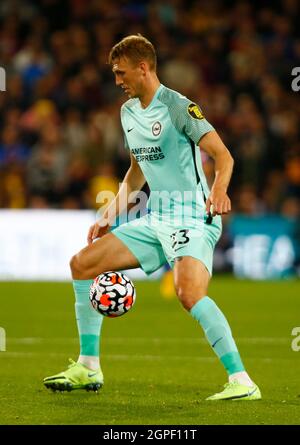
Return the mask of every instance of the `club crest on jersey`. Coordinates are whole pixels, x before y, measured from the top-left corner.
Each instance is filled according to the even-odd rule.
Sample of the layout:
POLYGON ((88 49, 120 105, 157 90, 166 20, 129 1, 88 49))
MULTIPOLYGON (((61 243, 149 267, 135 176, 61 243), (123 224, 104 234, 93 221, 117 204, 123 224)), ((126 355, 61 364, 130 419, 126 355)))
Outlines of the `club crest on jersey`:
POLYGON ((159 121, 155 122, 152 126, 152 132, 154 136, 158 136, 161 132, 162 127, 160 122, 159 121))
POLYGON ((198 119, 200 120, 204 118, 204 116, 201 111, 199 106, 194 103, 190 103, 188 107, 188 111, 187 109, 189 115, 196 119, 198 119))

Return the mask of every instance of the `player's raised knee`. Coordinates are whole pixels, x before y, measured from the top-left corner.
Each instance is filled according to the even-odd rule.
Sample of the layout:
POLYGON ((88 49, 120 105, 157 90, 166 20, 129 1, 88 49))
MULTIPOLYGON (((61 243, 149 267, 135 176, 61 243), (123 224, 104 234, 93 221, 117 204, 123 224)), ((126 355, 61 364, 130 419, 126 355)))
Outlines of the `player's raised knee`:
POLYGON ((77 254, 73 256, 72 257, 69 264, 70 266, 71 271, 73 276, 76 275, 82 271, 82 266, 80 261, 79 258, 78 254, 77 254))
POLYGON ((77 254, 72 257, 70 262, 70 266, 72 274, 72 278, 76 280, 83 280, 92 279, 96 276, 96 272, 94 272, 92 268, 86 266, 82 260, 80 254, 77 254))
POLYGON ((70 266, 72 274, 73 279, 82 280, 90 279, 94 279, 96 275, 98 275, 106 271, 102 266, 105 264, 101 261, 96 262, 94 258, 90 256, 87 248, 85 248, 72 257, 70 261, 70 266))
POLYGON ((93 269, 87 260, 87 259, 81 250, 80 252, 73 256, 70 261, 70 266, 72 274, 73 279, 81 279, 81 280, 93 278, 95 276, 93 269))

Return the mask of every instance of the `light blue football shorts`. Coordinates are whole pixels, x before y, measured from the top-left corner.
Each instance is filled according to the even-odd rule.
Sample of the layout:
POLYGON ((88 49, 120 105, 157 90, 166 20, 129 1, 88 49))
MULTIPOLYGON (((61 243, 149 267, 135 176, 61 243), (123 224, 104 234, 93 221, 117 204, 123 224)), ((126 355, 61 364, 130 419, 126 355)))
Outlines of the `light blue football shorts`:
POLYGON ((222 228, 221 216, 215 216, 210 224, 206 224, 203 220, 199 221, 192 220, 178 224, 166 220, 162 217, 158 217, 151 213, 142 217, 123 224, 118 227, 111 232, 123 242, 137 259, 141 267, 146 274, 151 274, 162 266, 167 262, 173 269, 176 257, 190 256, 200 260, 204 265, 212 276, 213 256, 214 248, 221 234, 222 228))

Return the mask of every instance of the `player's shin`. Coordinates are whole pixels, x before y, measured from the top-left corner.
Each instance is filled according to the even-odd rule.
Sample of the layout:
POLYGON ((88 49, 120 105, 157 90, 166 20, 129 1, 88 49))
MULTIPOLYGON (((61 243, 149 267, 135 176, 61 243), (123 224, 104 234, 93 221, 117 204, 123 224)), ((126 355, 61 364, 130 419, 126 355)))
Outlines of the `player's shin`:
POLYGON ((203 328, 206 338, 225 368, 229 376, 229 380, 232 380, 232 377, 237 376, 237 380, 243 380, 245 384, 251 385, 252 383, 246 372, 235 342, 229 325, 225 317, 214 301, 207 296, 206 296, 200 300, 191 308, 190 312, 193 318, 195 318, 203 328))
POLYGON ((103 318, 103 316, 95 311, 90 304, 89 295, 90 286, 94 280, 73 280, 73 286, 75 294, 75 311, 80 343, 80 353, 78 361, 94 371, 100 367, 99 360, 99 345, 101 329, 103 318))

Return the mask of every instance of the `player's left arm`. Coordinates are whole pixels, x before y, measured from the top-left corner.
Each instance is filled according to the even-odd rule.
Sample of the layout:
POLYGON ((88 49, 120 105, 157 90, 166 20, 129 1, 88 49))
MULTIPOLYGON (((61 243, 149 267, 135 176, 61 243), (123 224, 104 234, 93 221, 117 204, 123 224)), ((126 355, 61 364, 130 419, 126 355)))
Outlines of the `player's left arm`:
POLYGON ((206 212, 209 213, 212 205, 213 207, 212 216, 226 214, 231 211, 231 201, 227 193, 228 188, 232 174, 234 161, 229 151, 220 138, 216 131, 210 131, 200 138, 199 144, 204 151, 214 160, 215 178, 209 195, 206 201, 206 212))

